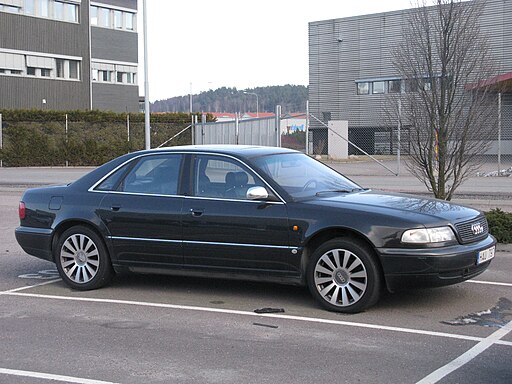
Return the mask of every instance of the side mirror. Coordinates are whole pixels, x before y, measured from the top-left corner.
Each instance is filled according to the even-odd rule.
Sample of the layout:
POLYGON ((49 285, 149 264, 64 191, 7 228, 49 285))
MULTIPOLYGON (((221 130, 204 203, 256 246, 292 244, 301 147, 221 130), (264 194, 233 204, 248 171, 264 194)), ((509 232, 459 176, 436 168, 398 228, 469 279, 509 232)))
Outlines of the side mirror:
POLYGON ((268 199, 269 195, 267 191, 264 187, 260 186, 255 186, 257 187, 252 187, 247 190, 246 196, 248 200, 264 200, 268 199))

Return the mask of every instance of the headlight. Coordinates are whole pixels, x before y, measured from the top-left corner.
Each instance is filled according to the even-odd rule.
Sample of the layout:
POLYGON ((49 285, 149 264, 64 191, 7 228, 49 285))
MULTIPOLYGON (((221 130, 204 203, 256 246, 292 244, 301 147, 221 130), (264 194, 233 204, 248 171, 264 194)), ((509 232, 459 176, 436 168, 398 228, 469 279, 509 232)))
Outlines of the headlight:
POLYGON ((447 226, 442 227, 418 229, 414 229, 408 230, 404 232, 401 239, 402 243, 416 244, 420 244, 437 243, 455 241, 456 239, 455 235, 452 229, 447 226))

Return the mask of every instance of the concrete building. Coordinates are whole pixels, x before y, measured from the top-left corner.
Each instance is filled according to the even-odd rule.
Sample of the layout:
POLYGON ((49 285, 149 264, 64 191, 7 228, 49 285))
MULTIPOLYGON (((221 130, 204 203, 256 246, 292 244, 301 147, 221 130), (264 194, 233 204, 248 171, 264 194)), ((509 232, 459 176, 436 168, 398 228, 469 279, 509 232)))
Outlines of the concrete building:
POLYGON ((137 112, 139 108, 138 72, 137 0, 102 0, 98 2, 87 0, 0 0, 0 109, 86 110, 90 109, 137 112))
MULTIPOLYGON (((348 121, 348 139, 371 154, 384 154, 393 152, 393 128, 386 124, 385 107, 387 93, 407 92, 404 82, 392 65, 392 49, 402 40, 402 29, 406 22, 407 15, 411 10, 397 11, 313 22, 309 23, 309 110, 318 120, 312 117, 310 125, 313 132, 312 143, 317 152, 327 153, 327 129, 321 122, 326 124, 332 120, 348 121)), ((504 142, 503 147, 512 153, 512 0, 487 0, 480 21, 482 31, 487 32, 492 53, 499 61, 501 75, 494 80, 502 82, 500 90, 508 84, 508 91, 502 94, 502 127, 501 138, 504 142)), ((354 147, 349 147, 349 153, 355 153, 354 147)))

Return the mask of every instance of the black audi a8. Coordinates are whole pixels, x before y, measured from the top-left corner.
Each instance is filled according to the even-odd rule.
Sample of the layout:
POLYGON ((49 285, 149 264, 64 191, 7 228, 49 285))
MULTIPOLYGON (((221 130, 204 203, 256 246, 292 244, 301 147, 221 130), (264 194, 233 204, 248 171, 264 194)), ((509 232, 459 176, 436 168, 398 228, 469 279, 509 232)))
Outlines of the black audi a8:
POLYGON ((482 273, 489 265, 495 253, 495 240, 489 233, 486 218, 477 210, 437 200, 371 190, 360 186, 322 163, 300 152, 281 148, 244 146, 184 146, 142 151, 124 155, 101 166, 69 185, 29 189, 25 192, 19 205, 20 226, 15 231, 17 241, 27 253, 55 263, 63 281, 76 290, 91 290, 108 284, 116 273, 131 272, 205 276, 266 281, 307 286, 315 299, 326 309, 341 312, 358 312, 375 304, 384 290, 394 291, 411 287, 448 285, 460 282, 482 273))

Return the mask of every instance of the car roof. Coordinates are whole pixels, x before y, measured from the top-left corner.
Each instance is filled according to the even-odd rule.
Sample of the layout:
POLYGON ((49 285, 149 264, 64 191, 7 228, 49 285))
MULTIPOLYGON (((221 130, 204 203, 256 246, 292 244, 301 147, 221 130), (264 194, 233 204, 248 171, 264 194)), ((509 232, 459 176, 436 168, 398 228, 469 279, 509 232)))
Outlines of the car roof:
POLYGON ((272 154, 285 153, 293 153, 298 151, 285 148, 264 146, 238 145, 230 145, 220 144, 218 145, 192 145, 180 146, 164 147, 155 149, 140 151, 135 153, 141 154, 145 153, 168 152, 186 152, 195 153, 199 152, 204 153, 226 154, 238 157, 250 158, 272 154))

